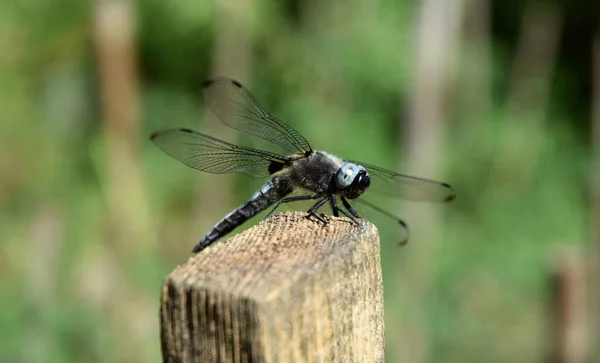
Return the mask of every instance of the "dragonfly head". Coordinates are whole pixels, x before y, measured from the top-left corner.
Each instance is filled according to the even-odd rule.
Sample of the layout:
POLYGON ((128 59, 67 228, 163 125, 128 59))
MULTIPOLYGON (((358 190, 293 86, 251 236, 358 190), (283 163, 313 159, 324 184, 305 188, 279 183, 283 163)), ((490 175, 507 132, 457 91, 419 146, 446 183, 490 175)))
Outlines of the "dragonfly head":
POLYGON ((351 199, 357 198, 359 196, 369 187, 370 183, 369 175, 364 167, 346 161, 338 170, 335 177, 336 185, 339 190, 343 190, 345 196, 351 199))

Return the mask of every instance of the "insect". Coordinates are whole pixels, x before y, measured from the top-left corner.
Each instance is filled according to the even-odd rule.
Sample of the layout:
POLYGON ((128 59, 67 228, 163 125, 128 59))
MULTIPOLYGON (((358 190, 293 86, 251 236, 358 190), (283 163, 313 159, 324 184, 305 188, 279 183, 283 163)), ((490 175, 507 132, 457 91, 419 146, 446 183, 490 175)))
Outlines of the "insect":
POLYGON ((198 243, 193 249, 194 253, 200 252, 250 218, 272 206, 267 219, 281 204, 304 200, 314 200, 315 204, 307 211, 309 217, 313 217, 323 223, 328 223, 317 211, 326 203, 330 204, 333 215, 337 217, 340 213, 357 223, 360 216, 348 201, 355 201, 384 214, 398 222, 405 236, 404 241, 408 240, 408 230, 405 222, 373 204, 358 198, 368 189, 387 196, 416 201, 448 202, 455 198, 455 192, 450 184, 404 175, 362 162, 346 160, 322 151, 313 150, 306 139, 297 131, 266 111, 247 89, 238 82, 227 78, 214 78, 203 82, 203 94, 207 105, 224 124, 234 129, 254 135, 281 146, 292 154, 286 156, 253 148, 238 146, 186 128, 169 129, 153 133, 150 139, 166 153, 189 167, 206 172, 218 174, 240 172, 257 177, 271 177, 269 181, 247 201, 221 219, 198 243), (296 191, 305 192, 300 195, 289 196, 296 191), (342 208, 338 204, 337 197, 341 200, 342 208))

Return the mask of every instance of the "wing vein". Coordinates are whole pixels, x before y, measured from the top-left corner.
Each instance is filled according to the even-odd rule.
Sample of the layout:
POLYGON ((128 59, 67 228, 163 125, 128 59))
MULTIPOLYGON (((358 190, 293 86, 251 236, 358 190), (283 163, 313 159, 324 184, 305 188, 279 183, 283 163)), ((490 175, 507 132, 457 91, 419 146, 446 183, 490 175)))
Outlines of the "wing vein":
POLYGON ((150 136, 153 142, 169 155, 190 167, 202 171, 219 174, 231 172, 242 172, 254 176, 269 176, 269 166, 273 163, 285 163, 287 158, 277 154, 256 149, 238 146, 189 129, 172 129, 158 132, 150 136))
POLYGON ((306 139, 294 129, 273 116, 254 98, 250 92, 239 83, 233 80, 225 78, 215 78, 205 82, 203 90, 206 103, 213 112, 223 123, 232 128, 257 136, 281 146, 289 151, 307 153, 312 150, 306 139))
POLYGON ((456 195, 455 191, 449 184, 427 179, 406 175, 398 173, 376 166, 358 161, 350 161, 366 168, 371 179, 371 184, 369 189, 377 194, 413 201, 434 202, 447 202, 453 200, 456 195))

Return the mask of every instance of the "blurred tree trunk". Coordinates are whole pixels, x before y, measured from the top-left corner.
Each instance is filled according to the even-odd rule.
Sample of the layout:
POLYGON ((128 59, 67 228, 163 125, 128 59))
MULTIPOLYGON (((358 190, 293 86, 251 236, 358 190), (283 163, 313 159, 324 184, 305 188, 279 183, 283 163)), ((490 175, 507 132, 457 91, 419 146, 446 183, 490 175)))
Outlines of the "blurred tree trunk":
POLYGON ((494 164, 490 180, 506 181, 505 175, 511 175, 516 176, 510 180, 516 190, 529 187, 535 174, 536 166, 542 147, 545 123, 550 97, 552 73, 555 69, 556 55, 561 33, 561 17, 557 7, 549 3, 529 5, 522 19, 521 31, 510 77, 506 109, 506 127, 504 127, 498 159, 494 164), (518 137, 527 134, 526 138, 518 137))
POLYGON ((487 118, 492 107, 492 69, 493 65, 492 56, 491 23, 491 5, 489 0, 467 1, 465 12, 465 19, 463 29, 463 41, 457 50, 463 58, 460 62, 461 66, 459 101, 456 109, 461 112, 459 117, 456 121, 459 125, 464 125, 473 135, 477 134, 487 118))
POLYGON ((593 74, 592 115, 591 125, 592 127, 592 155, 590 167, 590 176, 589 192, 591 200, 591 206, 589 219, 591 243, 591 276, 588 281, 593 282, 589 284, 591 301, 590 304, 591 331, 590 329, 592 359, 596 362, 600 361, 600 285, 598 282, 600 279, 600 29, 598 29, 593 45, 593 62, 592 60, 593 74))
POLYGON ((521 34, 519 38, 510 79, 507 105, 509 112, 527 116, 529 112, 533 113, 533 122, 542 122, 550 99, 550 88, 551 74, 555 67, 557 50, 560 38, 562 21, 559 10, 556 6, 544 3, 529 6, 523 16, 521 24, 521 34))
MULTIPOLYGON (((441 174, 439 170, 442 162, 444 129, 448 107, 445 101, 449 93, 449 73, 458 56, 457 51, 460 41, 460 31, 463 19, 465 2, 461 0, 422 0, 417 14, 414 73, 408 119, 403 132, 405 138, 407 167, 403 169, 411 174, 429 178, 439 178, 441 174)), ((427 317, 433 300, 434 275, 436 267, 435 263, 440 246, 438 229, 440 224, 433 206, 425 204, 411 204, 406 207, 407 222, 411 230, 411 241, 416 247, 410 249, 410 258, 404 261, 399 272, 398 299, 403 305, 403 314, 398 322, 400 331, 397 341, 392 342, 393 355, 399 362, 428 362, 430 346, 427 317)))
MULTIPOLYGON (((93 261, 81 261, 88 265, 102 264, 104 269, 112 269, 111 273, 115 278, 108 280, 111 295, 120 299, 111 299, 108 308, 111 315, 114 335, 116 362, 132 362, 141 357, 149 358, 151 351, 147 345, 151 329, 141 332, 135 327, 157 325, 156 319, 145 310, 128 308, 127 301, 134 306, 141 306, 139 296, 135 288, 129 284, 124 267, 156 246, 154 232, 151 226, 145 186, 141 170, 139 146, 140 134, 139 99, 140 101, 135 39, 137 26, 134 4, 129 0, 97 0, 93 12, 93 32, 98 60, 101 103, 102 108, 106 175, 106 194, 109 219, 106 245, 97 247, 102 251, 102 247, 107 247, 107 260, 101 260, 102 253, 95 255, 93 261)), ((104 273, 104 281, 108 279, 104 273)))
POLYGON ((148 226, 146 191, 141 172, 139 146, 140 134, 139 100, 139 87, 135 41, 136 23, 132 2, 125 0, 98 0, 94 12, 94 35, 99 67, 99 77, 103 118, 105 160, 107 169, 107 188, 108 206, 112 225, 116 236, 114 248, 126 253, 136 253, 142 243, 146 249, 152 241, 148 226))
MULTIPOLYGON (((235 79, 246 85, 251 61, 250 41, 247 36, 252 32, 252 13, 255 7, 253 0, 228 0, 217 2, 216 37, 212 70, 213 76, 222 76, 235 79)), ((192 239, 198 240, 223 216, 236 206, 234 195, 233 175, 208 175, 202 174, 196 197, 196 217, 193 221, 192 239)), ((224 125, 207 109, 205 115, 206 124, 204 128, 206 133, 215 137, 235 144, 241 133, 224 125)))
POLYGON ((548 344, 548 363, 583 363, 587 361, 587 355, 589 315, 587 290, 588 280, 587 262, 581 250, 570 248, 559 254, 558 259, 553 266, 550 277, 550 295, 549 318, 550 324, 548 344))
POLYGON ((35 312, 34 324, 27 324, 29 332, 27 343, 28 349, 23 352, 24 361, 37 362, 46 360, 51 354, 54 346, 61 343, 48 327, 52 326, 57 306, 57 292, 63 247, 65 223, 63 213, 61 208, 50 203, 42 203, 37 209, 30 225, 31 250, 27 260, 30 264, 27 268, 24 287, 29 299, 29 304, 35 312))

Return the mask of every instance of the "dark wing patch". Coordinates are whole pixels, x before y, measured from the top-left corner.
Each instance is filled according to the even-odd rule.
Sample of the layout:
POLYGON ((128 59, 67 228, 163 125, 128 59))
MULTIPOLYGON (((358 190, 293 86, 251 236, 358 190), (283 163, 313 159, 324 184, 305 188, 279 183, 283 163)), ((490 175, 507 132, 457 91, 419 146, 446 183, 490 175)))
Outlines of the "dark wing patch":
POLYGON ((371 186, 368 188, 378 194, 412 201, 435 202, 448 202, 456 198, 456 193, 452 187, 448 184, 426 179, 401 174, 372 165, 356 161, 350 161, 366 168, 371 179, 371 186))
POLYGON ((204 82, 203 87, 204 98, 208 106, 217 117, 225 124, 234 129, 254 135, 279 145, 293 153, 300 152, 304 154, 310 153, 312 150, 307 140, 293 128, 270 114, 251 94, 247 89, 238 82, 227 78, 213 78, 204 82))
POLYGON ((218 174, 240 172, 259 177, 264 177, 270 175, 272 170, 280 166, 280 171, 286 163, 287 158, 277 154, 251 148, 241 147, 189 129, 181 128, 161 131, 152 134, 150 139, 166 153, 189 167, 206 172, 218 174))

